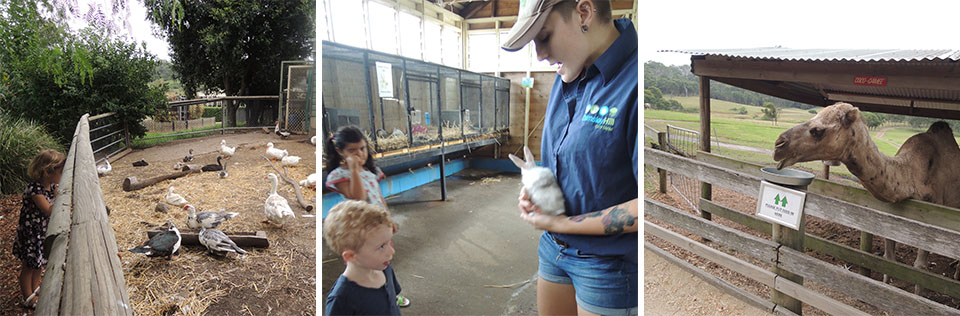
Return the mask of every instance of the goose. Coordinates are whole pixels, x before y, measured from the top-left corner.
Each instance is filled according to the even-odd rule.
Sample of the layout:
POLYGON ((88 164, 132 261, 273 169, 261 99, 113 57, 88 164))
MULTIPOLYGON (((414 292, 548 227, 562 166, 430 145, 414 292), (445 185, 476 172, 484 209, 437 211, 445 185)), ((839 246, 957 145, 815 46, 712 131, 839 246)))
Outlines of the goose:
POLYGON ((181 244, 182 238, 180 233, 176 227, 172 222, 168 222, 162 227, 166 230, 157 234, 156 234, 142 245, 128 250, 131 252, 138 253, 142 253, 149 257, 157 257, 166 256, 168 260, 171 259, 173 254, 177 252, 181 244))
POLYGON ((236 212, 208 211, 197 212, 195 207, 189 204, 185 204, 184 210, 189 212, 187 220, 187 226, 193 229, 202 228, 216 228, 223 222, 240 214, 236 212))
POLYGON ((301 158, 297 156, 284 156, 281 160, 281 165, 284 166, 292 166, 297 165, 301 158))
POLYGON ((182 159, 182 163, 183 161, 184 163, 192 161, 194 159, 193 154, 193 149, 189 149, 189 154, 182 159))
POLYGON ((286 199, 278 194, 277 193, 278 180, 277 175, 271 173, 267 176, 271 182, 272 186, 270 193, 264 204, 264 211, 265 215, 270 222, 283 226, 288 217, 296 218, 286 199))
POLYGON ((220 153, 228 158, 232 157, 236 151, 236 147, 230 147, 226 146, 226 142, 225 139, 221 139, 220 149, 220 153))
POLYGON ((209 252, 218 255, 224 256, 231 252, 239 254, 246 254, 246 251, 237 246, 228 236, 221 231, 216 229, 208 229, 203 226, 198 237, 199 242, 207 248, 209 252))
POLYGON ((279 121, 277 121, 276 120, 275 125, 276 123, 274 132, 279 136, 284 139, 291 134, 290 132, 284 129, 281 129, 280 126, 279 121))
POLYGON ((96 166, 96 169, 99 177, 107 174, 108 173, 112 170, 112 168, 109 161, 109 156, 104 159, 105 163, 101 165, 96 166))
POLYGON ((217 156, 217 164, 209 164, 202 167, 201 166, 201 170, 206 172, 213 171, 218 171, 223 169, 223 166, 221 162, 221 156, 217 156))
POLYGON ((310 140, 311 144, 316 145, 316 142, 317 136, 312 136, 310 140))
POLYGON ((316 190, 316 184, 319 180, 319 176, 315 173, 308 175, 307 179, 300 181, 299 185, 306 187, 316 190))
POLYGON ((282 150, 274 147, 274 145, 271 141, 267 144, 266 155, 272 159, 270 160, 276 160, 281 159, 289 153, 285 150, 282 150))
POLYGON ((171 186, 166 196, 165 197, 165 201, 169 204, 176 206, 181 206, 185 204, 187 204, 187 202, 181 195, 173 193, 175 187, 171 186))

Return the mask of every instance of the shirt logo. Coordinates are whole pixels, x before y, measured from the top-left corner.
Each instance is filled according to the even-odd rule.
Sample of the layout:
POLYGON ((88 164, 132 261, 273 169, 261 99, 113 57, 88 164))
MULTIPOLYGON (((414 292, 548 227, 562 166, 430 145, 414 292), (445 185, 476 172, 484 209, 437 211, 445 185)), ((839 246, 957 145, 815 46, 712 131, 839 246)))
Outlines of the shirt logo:
POLYGON ((586 106, 586 109, 582 121, 594 123, 594 128, 606 131, 612 131, 616 123, 615 118, 619 110, 615 107, 602 106, 598 105, 586 106))

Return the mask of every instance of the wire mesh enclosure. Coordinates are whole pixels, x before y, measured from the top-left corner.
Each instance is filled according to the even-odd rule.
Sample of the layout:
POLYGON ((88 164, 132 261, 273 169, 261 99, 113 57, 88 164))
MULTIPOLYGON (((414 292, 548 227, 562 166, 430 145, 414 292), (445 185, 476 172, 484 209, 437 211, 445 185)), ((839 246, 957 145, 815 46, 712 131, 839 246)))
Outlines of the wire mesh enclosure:
POLYGON ((323 41, 322 46, 322 83, 324 87, 322 97, 322 128, 325 136, 342 126, 355 125, 365 132, 376 152, 387 152, 401 149, 432 145, 472 137, 491 135, 509 129, 509 80, 394 55, 323 41))
POLYGON ((315 127, 315 120, 313 106, 315 98, 315 66, 312 62, 292 61, 283 61, 281 69, 282 69, 280 85, 280 98, 278 110, 278 117, 283 128, 296 133, 310 134, 315 127))
MULTIPOLYGON (((700 137, 699 132, 681 128, 670 125, 667 125, 667 150, 671 153, 690 158, 695 157, 697 151, 699 147, 699 141, 700 137)), ((700 183, 695 179, 669 172, 669 182, 671 186, 681 197, 692 208, 694 212, 699 212, 698 203, 700 195, 700 183)))

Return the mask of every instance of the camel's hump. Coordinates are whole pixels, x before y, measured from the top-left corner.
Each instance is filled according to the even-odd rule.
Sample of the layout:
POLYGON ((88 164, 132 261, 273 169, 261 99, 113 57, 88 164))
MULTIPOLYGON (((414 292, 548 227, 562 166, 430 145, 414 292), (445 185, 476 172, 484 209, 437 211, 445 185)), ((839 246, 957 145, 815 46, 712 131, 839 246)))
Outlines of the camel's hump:
POLYGON ((927 133, 938 133, 945 132, 952 135, 952 130, 949 125, 946 122, 942 121, 938 121, 934 123, 928 128, 927 133))

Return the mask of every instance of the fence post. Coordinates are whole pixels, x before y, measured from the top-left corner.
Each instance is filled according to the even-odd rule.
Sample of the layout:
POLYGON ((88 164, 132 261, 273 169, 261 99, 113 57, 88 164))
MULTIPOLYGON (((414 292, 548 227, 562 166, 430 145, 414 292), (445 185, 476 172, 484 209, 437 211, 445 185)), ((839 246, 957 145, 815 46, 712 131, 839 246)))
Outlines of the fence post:
MULTIPOLYGON (((659 193, 666 193, 667 189, 667 182, 666 170, 658 167, 659 183, 659 193)), ((666 137, 666 132, 658 132, 657 136, 661 151, 662 150, 668 152, 667 148, 668 144, 666 137)))
MULTIPOLYGON (((778 224, 772 224, 772 236, 773 241, 783 246, 802 252, 805 250, 803 243, 805 235, 806 214, 802 214, 799 225, 799 230, 795 230, 778 224)), ((776 304, 784 307, 798 315, 802 315, 802 302, 775 289, 771 289, 771 301, 776 304)), ((803 277, 780 268, 779 261, 773 267, 772 272, 799 285, 803 285, 803 277)), ((777 183, 777 184, 788 188, 805 192, 808 185, 788 185, 777 183)))
POLYGON ((126 148, 129 149, 131 148, 131 142, 129 130, 127 124, 127 123, 124 119, 123 123, 125 142, 126 148))

